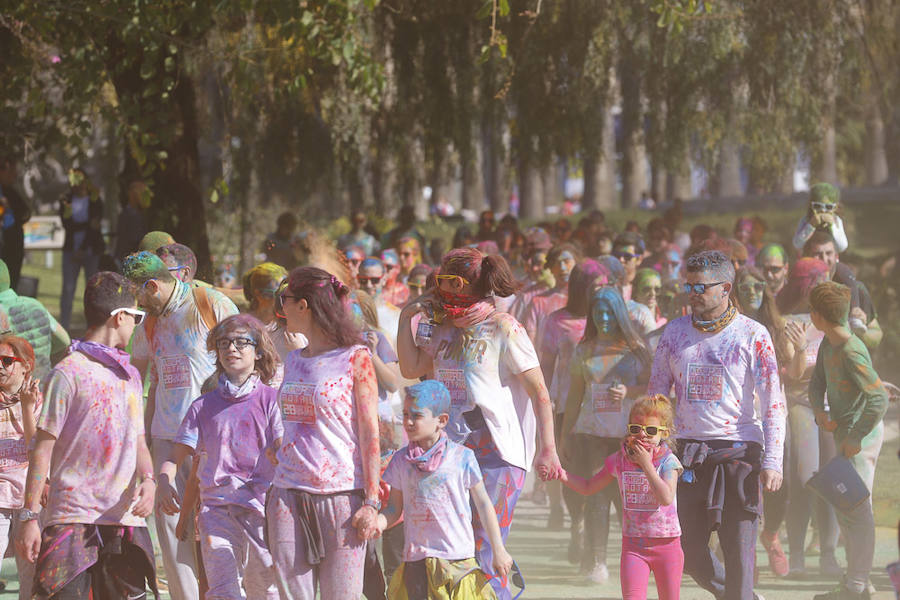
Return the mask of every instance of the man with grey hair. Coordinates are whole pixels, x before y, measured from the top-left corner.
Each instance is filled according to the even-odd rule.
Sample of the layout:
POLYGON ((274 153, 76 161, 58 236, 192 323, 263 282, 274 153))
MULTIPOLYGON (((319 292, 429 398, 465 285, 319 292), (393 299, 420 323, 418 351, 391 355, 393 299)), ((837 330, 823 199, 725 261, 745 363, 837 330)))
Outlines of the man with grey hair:
POLYGON ((785 428, 785 406, 772 339, 764 326, 738 312, 728 300, 736 271, 728 257, 719 251, 702 251, 687 258, 685 288, 693 314, 670 321, 658 343, 647 393, 669 395, 674 386, 675 424, 679 441, 678 450, 684 469, 678 486, 677 500, 685 562, 684 569, 699 585, 721 599, 753 600, 755 549, 763 489, 774 492, 781 486, 785 428), (717 530, 724 556, 724 566, 708 548, 711 531, 717 530), (761 413, 756 409, 754 394, 758 396, 761 413))

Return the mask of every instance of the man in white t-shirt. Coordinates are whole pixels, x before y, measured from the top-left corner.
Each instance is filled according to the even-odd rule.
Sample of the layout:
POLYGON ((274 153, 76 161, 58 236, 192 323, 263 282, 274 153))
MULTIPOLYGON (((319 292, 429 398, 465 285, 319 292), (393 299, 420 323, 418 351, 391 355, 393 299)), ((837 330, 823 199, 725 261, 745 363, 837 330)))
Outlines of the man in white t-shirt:
POLYGON ((679 455, 685 470, 678 485, 678 508, 686 570, 699 585, 719 598, 753 600, 755 550, 763 489, 776 492, 781 485, 786 413, 772 339, 764 326, 738 313, 728 300, 735 274, 731 261, 720 251, 702 251, 687 258, 686 288, 693 314, 677 318, 667 325, 657 347, 647 393, 668 395, 674 386, 676 401, 675 424, 679 440, 679 455), (713 529, 717 529, 725 558, 724 566, 709 549, 708 542, 713 529))
MULTIPOLYGON (((150 425, 151 449, 155 470, 170 457, 174 438, 189 407, 201 394, 201 386, 214 371, 215 355, 206 349, 206 340, 210 329, 223 319, 239 312, 233 302, 214 289, 193 287, 174 278, 157 254, 142 251, 126 258, 123 269, 125 275, 140 288, 137 300, 150 316, 135 332, 132 352, 134 361, 143 374, 149 367, 150 375, 150 389, 144 421, 150 425)), ((168 516, 157 510, 156 526, 172 600, 195 600, 199 597, 192 537, 180 542, 175 534, 178 516, 168 516)), ((175 480, 176 488, 181 496, 190 470, 190 461, 185 461, 180 467, 175 480)))

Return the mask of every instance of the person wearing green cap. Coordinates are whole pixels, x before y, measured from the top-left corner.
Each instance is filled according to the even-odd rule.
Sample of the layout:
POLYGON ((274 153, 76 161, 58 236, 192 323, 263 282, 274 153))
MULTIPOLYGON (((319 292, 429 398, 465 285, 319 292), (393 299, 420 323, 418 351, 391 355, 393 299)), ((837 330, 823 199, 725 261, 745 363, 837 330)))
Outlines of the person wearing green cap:
POLYGON ((19 296, 11 286, 10 274, 6 263, 0 259, 0 332, 8 331, 27 340, 34 349, 35 356, 34 377, 41 380, 49 373, 51 366, 51 356, 62 352, 69 346, 70 338, 66 331, 38 300, 25 296, 19 296))
POLYGON ((797 250, 801 250, 812 235, 817 231, 821 230, 830 233, 834 240, 838 252, 844 252, 848 246, 848 242, 841 218, 837 214, 839 206, 840 192, 835 186, 827 183, 817 183, 810 188, 808 213, 800 220, 796 233, 793 238, 793 245, 797 250))

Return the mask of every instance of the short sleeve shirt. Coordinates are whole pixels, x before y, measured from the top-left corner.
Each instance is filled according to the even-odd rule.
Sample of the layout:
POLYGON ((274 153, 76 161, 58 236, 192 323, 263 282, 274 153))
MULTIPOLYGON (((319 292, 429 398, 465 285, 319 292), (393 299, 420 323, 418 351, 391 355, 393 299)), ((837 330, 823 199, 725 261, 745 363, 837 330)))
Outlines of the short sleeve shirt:
POLYGON ((144 434, 142 383, 137 373, 126 379, 94 359, 75 351, 60 361, 51 372, 44 389, 45 401, 37 427, 56 438, 50 465, 50 490, 48 504, 42 513, 42 526, 69 523, 133 526, 145 526, 145 520, 131 513, 132 499, 136 484, 137 448, 138 437, 144 434))
POLYGON ((475 551, 469 490, 483 480, 474 454, 470 449, 448 440, 440 466, 433 472, 420 471, 406 459, 407 447, 395 452, 383 476, 385 482, 402 492, 405 540, 403 560, 409 562, 429 558, 459 560, 474 557, 475 551))
MULTIPOLYGON (((676 502, 674 498, 670 505, 664 506, 659 504, 650 487, 649 480, 641 467, 631 462, 622 449, 607 457, 605 464, 606 470, 617 479, 622 499, 623 515, 623 535, 627 537, 656 538, 679 537, 681 533, 676 502)), ((667 472, 674 470, 680 473, 683 469, 679 461, 671 451, 665 450, 663 455, 653 460, 653 464, 658 474, 665 480, 667 472)))
MULTIPOLYGON (((0 508, 18 509, 24 505, 24 490, 27 476, 28 458, 28 449, 25 443, 22 406, 20 402, 16 403, 4 409, 0 409, 0 508)), ((36 417, 40 415, 43 402, 39 396, 33 410, 36 417)))

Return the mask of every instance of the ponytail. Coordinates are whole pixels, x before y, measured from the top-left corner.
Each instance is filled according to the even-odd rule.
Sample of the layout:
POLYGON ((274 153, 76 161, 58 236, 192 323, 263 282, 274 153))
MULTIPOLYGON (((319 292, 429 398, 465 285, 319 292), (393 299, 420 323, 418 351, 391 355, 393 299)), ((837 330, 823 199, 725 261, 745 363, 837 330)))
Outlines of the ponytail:
POLYGON ((489 255, 482 258, 481 269, 481 274, 476 285, 477 292, 484 297, 493 294, 500 297, 508 297, 517 292, 519 286, 505 258, 499 255, 489 255))

